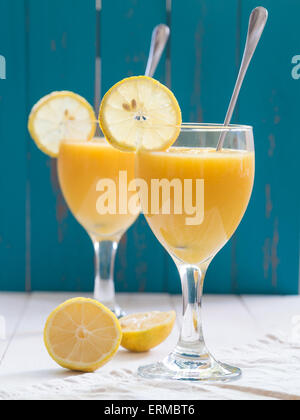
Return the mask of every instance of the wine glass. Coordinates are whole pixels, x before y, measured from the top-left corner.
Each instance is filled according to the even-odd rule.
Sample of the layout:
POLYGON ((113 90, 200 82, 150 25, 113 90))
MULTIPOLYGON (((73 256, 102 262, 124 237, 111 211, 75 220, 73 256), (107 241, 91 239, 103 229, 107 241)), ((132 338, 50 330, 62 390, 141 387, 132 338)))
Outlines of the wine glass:
MULTIPOLYGON (((135 154, 122 152, 109 145, 102 134, 90 141, 75 141, 70 137, 65 139, 61 144, 58 159, 58 173, 61 189, 65 199, 71 211, 77 220, 84 228, 92 240, 95 252, 95 283, 94 298, 110 308, 119 318, 125 315, 124 311, 117 305, 115 297, 114 270, 114 264, 119 242, 125 232, 135 221, 139 213, 130 212, 126 206, 121 207, 119 200, 122 187, 127 188, 134 180, 134 172, 135 154), (107 207, 105 203, 109 198, 105 190, 111 186, 115 194, 107 207)), ((137 193, 132 190, 127 198, 137 193)))
POLYGON ((152 378, 201 381, 225 381, 237 378, 241 375, 240 369, 218 362, 208 350, 204 340, 201 315, 201 305, 204 281, 207 270, 214 257, 229 240, 234 233, 242 219, 248 205, 253 188, 255 165, 253 134, 252 127, 239 125, 182 124, 180 136, 172 147, 166 151, 151 151, 139 150, 136 156, 136 183, 145 216, 154 234, 174 260, 181 276, 183 299, 183 323, 178 344, 174 351, 163 360, 157 363, 139 368, 139 375, 145 378, 152 378), (216 151, 219 138, 222 133, 226 135, 222 151, 216 151))

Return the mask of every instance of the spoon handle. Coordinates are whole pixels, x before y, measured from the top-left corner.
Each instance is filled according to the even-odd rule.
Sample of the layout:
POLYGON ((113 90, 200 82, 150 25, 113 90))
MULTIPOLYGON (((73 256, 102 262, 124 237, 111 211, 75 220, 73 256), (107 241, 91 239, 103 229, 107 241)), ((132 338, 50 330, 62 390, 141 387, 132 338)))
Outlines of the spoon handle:
POLYGON ((168 26, 163 24, 159 24, 153 31, 152 38, 150 52, 146 70, 145 75, 149 77, 153 77, 158 65, 170 35, 170 30, 168 26))
MULTIPOLYGON (((250 16, 249 23, 247 38, 243 57, 240 69, 234 90, 228 110, 225 120, 224 125, 227 126, 230 124, 239 94, 244 79, 250 63, 260 39, 266 24, 268 17, 268 12, 265 8, 261 7, 256 7, 252 12, 250 16)), ((223 132, 220 137, 219 142, 217 148, 218 151, 222 149, 226 135, 226 132, 223 132)))

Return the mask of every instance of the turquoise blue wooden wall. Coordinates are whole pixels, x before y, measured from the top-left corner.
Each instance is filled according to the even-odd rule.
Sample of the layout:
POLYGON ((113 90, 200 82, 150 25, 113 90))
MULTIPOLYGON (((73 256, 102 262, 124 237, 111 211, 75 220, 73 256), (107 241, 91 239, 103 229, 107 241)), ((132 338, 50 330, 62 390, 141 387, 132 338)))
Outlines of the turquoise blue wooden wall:
MULTIPOLYGON (((101 0, 42 0, 0 0, 0 53, 6 60, 7 80, 0 80, 0 189, 1 193, 0 216, 0 290, 62 290, 91 291, 93 286, 93 254, 89 238, 69 213, 59 190, 56 174, 56 163, 40 153, 29 138, 26 128, 28 114, 33 104, 42 96, 54 90, 69 89, 83 95, 92 103, 112 85, 126 76, 143 74, 146 64, 151 33, 154 26, 162 22, 168 23, 172 31, 171 41, 155 77, 171 87, 179 101, 186 121, 221 122, 224 118, 241 58, 250 11, 257 5, 268 7, 270 14, 268 25, 244 85, 235 117, 236 122, 254 125, 257 156, 257 171, 254 192, 247 214, 233 239, 216 258, 209 271, 206 286, 207 292, 232 293, 298 293, 299 279, 299 152, 299 109, 300 81, 292 78, 292 57, 300 54, 298 17, 300 13, 299 0, 260 0, 258 4, 252 0, 101 0), (101 74, 95 72, 97 55, 101 57, 101 74)), ((118 254, 116 271, 117 287, 120 291, 180 292, 179 279, 173 263, 154 237, 142 216, 122 240, 118 254)))

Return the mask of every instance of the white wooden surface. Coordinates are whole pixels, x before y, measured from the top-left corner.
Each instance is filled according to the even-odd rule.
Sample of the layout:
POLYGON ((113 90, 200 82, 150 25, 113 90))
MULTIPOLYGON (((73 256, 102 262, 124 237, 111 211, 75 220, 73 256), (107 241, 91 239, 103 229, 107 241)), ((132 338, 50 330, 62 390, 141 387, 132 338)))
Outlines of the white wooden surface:
MULTIPOLYGON (((4 316, 6 321, 6 340, 0 340, 0 385, 1 389, 13 390, 25 386, 44 382, 51 379, 69 377, 74 374, 60 368, 49 357, 44 347, 43 340, 43 328, 47 317, 56 306, 73 296, 69 294, 56 294, 36 293, 31 295, 21 294, 0 294, 0 316, 4 316)), ((216 356, 222 358, 221 348, 251 343, 265 334, 279 329, 287 333, 291 332, 292 326, 291 320, 293 316, 300 315, 300 296, 291 297, 239 296, 211 296, 205 296, 203 307, 204 329, 208 346, 216 356)), ((179 332, 181 305, 181 300, 180 296, 158 295, 122 295, 118 296, 118 300, 122 307, 129 313, 151 310, 166 310, 175 309, 179 315, 177 325, 172 334, 164 345, 163 351, 167 354, 175 345, 179 332)), ((138 361, 143 364, 161 357, 161 350, 156 349, 148 354, 135 355, 121 349, 113 361, 103 369, 110 369, 113 362, 115 368, 122 367, 135 367, 138 361)))

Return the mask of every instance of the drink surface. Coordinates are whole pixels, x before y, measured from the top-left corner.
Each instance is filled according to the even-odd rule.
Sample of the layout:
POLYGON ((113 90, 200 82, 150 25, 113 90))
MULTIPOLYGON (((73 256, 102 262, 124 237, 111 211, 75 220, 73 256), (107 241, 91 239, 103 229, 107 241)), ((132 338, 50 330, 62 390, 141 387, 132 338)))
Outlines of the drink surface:
MULTIPOLYGON (((66 201, 73 214, 79 222, 88 232, 91 235, 98 240, 106 240, 118 238, 133 224, 137 216, 128 212, 121 214, 117 210, 116 214, 112 214, 100 215, 97 209, 97 201, 101 193, 97 189, 98 182, 104 179, 112 180, 116 186, 117 198, 119 191, 119 171, 127 171, 127 176, 128 184, 134 180, 134 174, 135 154, 121 152, 108 144, 105 139, 97 138, 90 142, 65 142, 61 144, 58 161, 58 171, 61 188, 66 201)), ((128 192, 129 199, 135 192, 128 192)))
MULTIPOLYGON (((148 186, 148 215, 146 215, 149 224, 158 239, 170 253, 185 263, 195 264, 203 262, 212 257, 226 244, 237 228, 246 210, 252 191, 254 179, 255 163, 254 153, 252 152, 225 149, 216 153, 216 149, 204 148, 192 148, 174 147, 165 152, 153 152, 139 151, 137 155, 136 176, 145 180, 148 186), (170 201, 171 214, 157 214, 152 211, 150 203, 151 199, 150 188, 151 182, 154 178, 159 180, 166 179, 170 181, 177 179, 184 185, 184 180, 193 180, 193 188, 189 198, 195 205, 197 201, 196 180, 204 180, 204 195, 202 199, 202 204, 204 211, 203 221, 197 225, 187 225, 187 217, 191 217, 188 213, 176 214, 174 207, 176 199, 173 187, 171 188, 170 201)), ((163 204, 163 196, 161 192, 159 206, 161 211, 163 204)), ((146 203, 145 198, 141 197, 143 210, 146 203)))

